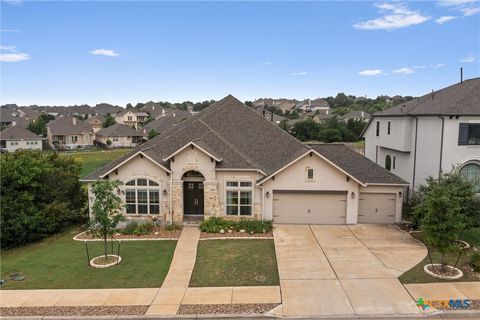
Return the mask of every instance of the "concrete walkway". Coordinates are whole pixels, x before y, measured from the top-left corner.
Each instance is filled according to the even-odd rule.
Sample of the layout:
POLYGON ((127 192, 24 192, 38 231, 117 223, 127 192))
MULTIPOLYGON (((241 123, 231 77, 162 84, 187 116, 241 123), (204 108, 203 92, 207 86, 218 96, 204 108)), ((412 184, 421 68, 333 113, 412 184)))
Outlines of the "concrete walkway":
POLYGON ((356 316, 391 315, 419 315, 420 312, 415 302, 396 277, 420 262, 426 256, 426 250, 422 244, 403 232, 392 226, 378 225, 337 226, 277 225, 274 229, 275 243, 280 279, 283 304, 271 314, 293 317, 298 316, 356 316))
POLYGON ((417 300, 422 297, 425 300, 439 300, 462 299, 480 299, 480 282, 447 282, 431 283, 409 284, 404 285, 413 298, 417 300))
POLYGON ((161 288, 158 291, 150 307, 147 311, 146 315, 174 315, 176 314, 186 292, 188 287, 195 263, 198 243, 200 236, 200 229, 191 227, 184 228, 178 241, 170 268, 161 288))

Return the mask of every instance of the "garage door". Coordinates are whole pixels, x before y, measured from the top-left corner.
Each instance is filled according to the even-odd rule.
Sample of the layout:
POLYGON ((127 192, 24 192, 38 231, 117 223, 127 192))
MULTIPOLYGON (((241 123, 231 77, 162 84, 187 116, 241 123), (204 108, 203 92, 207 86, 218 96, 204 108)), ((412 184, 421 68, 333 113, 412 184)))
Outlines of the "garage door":
POLYGON ((367 193, 360 193, 359 206, 358 223, 395 223, 396 201, 396 194, 367 193))
POLYGON ((306 191, 300 191, 294 192, 273 190, 273 222, 278 223, 303 224, 346 224, 346 192, 325 193, 306 191))

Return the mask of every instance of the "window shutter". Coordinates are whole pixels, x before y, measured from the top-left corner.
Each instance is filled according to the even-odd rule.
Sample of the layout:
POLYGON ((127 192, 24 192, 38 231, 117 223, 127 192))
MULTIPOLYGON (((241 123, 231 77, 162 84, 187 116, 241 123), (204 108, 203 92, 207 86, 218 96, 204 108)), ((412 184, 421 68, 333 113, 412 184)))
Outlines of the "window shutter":
POLYGON ((458 145, 467 145, 468 143, 468 136, 469 124, 467 123, 460 123, 459 126, 459 132, 458 145))

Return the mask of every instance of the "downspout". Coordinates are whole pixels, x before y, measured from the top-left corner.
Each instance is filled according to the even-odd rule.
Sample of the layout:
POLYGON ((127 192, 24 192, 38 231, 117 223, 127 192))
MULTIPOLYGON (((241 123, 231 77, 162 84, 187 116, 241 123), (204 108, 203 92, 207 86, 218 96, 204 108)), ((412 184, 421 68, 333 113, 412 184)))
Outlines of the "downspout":
MULTIPOLYGON (((261 200, 262 198, 261 210, 262 210, 261 214, 262 218, 262 222, 265 221, 265 215, 264 217, 265 211, 265 204, 264 187, 260 185, 258 186, 261 190, 262 194, 261 200)), ((258 179, 258 170, 257 172, 257 181, 258 179)))
POLYGON ((415 129, 415 136, 414 155, 414 159, 413 170, 412 189, 414 192, 415 186, 416 168, 417 147, 418 126, 418 117, 416 117, 414 116, 416 122, 415 129))
POLYGON ((443 152, 443 148, 444 132, 444 126, 445 118, 442 116, 440 116, 438 117, 442 119, 441 135, 440 152, 439 170, 439 175, 438 177, 440 178, 442 171, 443 152))

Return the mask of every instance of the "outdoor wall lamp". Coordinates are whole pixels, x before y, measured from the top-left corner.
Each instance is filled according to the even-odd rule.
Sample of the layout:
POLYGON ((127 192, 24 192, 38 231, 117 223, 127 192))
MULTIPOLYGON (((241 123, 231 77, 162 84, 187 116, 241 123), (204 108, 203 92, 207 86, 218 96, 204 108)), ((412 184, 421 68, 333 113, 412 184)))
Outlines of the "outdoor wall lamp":
POLYGON ((399 191, 398 195, 400 199, 401 197, 402 199, 402 195, 403 195, 402 191, 399 191))
POLYGON ((269 198, 270 195, 271 194, 267 191, 265 195, 266 198, 269 198))
POLYGON ((355 192, 351 192, 351 198, 354 199, 355 199, 355 192))
POLYGON ((165 188, 162 193, 163 193, 163 196, 166 196, 167 195, 167 191, 165 188))

